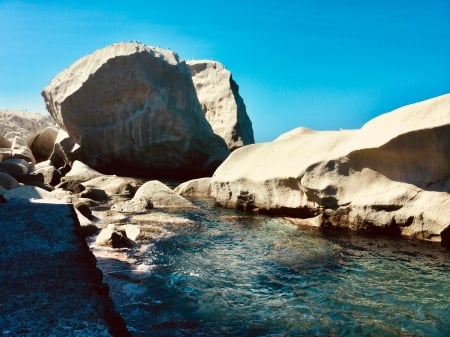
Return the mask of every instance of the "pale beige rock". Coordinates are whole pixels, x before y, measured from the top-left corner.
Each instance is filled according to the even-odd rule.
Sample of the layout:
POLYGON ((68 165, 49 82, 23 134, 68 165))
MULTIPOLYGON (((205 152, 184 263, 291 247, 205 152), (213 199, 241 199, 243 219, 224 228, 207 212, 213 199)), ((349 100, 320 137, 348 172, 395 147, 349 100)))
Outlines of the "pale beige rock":
POLYGON ((175 176, 184 175, 198 175, 203 172, 210 172, 225 159, 229 152, 223 140, 215 134, 202 113, 187 65, 173 52, 136 43, 118 43, 99 50, 79 60, 55 77, 42 93, 48 110, 62 128, 66 130, 73 141, 79 145, 68 151, 62 148, 70 161, 77 159, 100 171, 107 170, 111 173, 128 173, 132 171, 139 171, 146 174, 175 176))
POLYGON ((203 177, 205 178, 200 178, 187 181, 177 186, 174 190, 174 192, 182 196, 204 197, 208 197, 210 195, 211 187, 211 177, 203 177))
POLYGON ((14 158, 20 158, 34 164, 36 163, 36 161, 32 152, 28 145, 26 140, 22 137, 20 136, 16 136, 12 139, 11 152, 11 157, 14 158))
POLYGON ((223 138, 231 150, 250 144, 254 143, 254 138, 252 124, 250 119, 246 111, 246 107, 242 98, 239 93, 239 87, 233 79, 231 73, 219 62, 207 60, 194 60, 187 62, 191 70, 193 80, 199 100, 206 118, 212 127, 215 133, 223 138))
POLYGON ((61 179, 64 181, 68 181, 85 182, 98 177, 102 176, 103 174, 95 170, 89 166, 80 161, 74 161, 72 165, 71 170, 61 179))
POLYGON ((138 188, 142 184, 139 179, 128 177, 122 177, 114 175, 101 175, 82 183, 87 189, 92 188, 103 190, 110 198, 115 197, 119 197, 132 198, 138 188))
POLYGON ((359 130, 317 131, 301 128, 292 131, 269 143, 251 145, 237 150, 216 170, 211 183, 211 194, 221 205, 293 215, 304 218, 311 218, 322 214, 322 225, 343 226, 357 230, 399 234, 426 239, 436 240, 449 224, 450 208, 440 207, 448 204, 450 180, 450 95, 446 95, 404 107, 373 119, 359 130))
POLYGON ((12 141, 15 136, 19 136, 25 140, 32 136, 43 129, 55 125, 53 118, 48 114, 41 114, 24 111, 10 110, 0 110, 0 135, 4 137, 9 134, 11 137, 8 141, 12 141))
POLYGON ((137 190, 133 199, 141 199, 151 201, 151 202, 155 208, 196 208, 191 202, 179 195, 173 191, 167 186, 159 181, 153 180, 145 183, 137 190))

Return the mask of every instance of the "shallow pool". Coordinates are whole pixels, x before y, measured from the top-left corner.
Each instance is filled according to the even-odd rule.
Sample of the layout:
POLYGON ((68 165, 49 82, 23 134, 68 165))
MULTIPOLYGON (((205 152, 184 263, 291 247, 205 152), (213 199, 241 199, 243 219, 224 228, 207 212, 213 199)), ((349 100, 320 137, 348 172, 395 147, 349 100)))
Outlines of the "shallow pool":
POLYGON ((184 215, 194 220, 194 224, 167 228, 171 234, 142 248, 125 252, 132 263, 113 258, 98 257, 99 266, 104 272, 118 310, 125 319, 133 336, 428 336, 450 336, 450 253, 439 246, 402 240, 363 237, 347 234, 338 235, 297 227, 283 219, 242 213, 216 208, 210 202, 200 202, 202 210, 184 215))

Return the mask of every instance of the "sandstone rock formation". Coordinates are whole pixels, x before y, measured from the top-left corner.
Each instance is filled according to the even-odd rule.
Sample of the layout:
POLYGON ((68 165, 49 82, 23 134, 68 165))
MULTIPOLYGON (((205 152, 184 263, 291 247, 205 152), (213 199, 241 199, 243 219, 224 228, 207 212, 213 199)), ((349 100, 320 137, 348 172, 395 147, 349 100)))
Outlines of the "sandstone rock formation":
POLYGON ((371 120, 359 130, 344 131, 315 131, 303 128, 296 129, 269 143, 252 145, 237 150, 216 170, 211 183, 211 194, 219 204, 228 207, 236 207, 249 210, 256 209, 267 212, 292 215, 302 218, 320 217, 321 226, 341 226, 363 231, 407 236, 422 239, 440 241, 442 234, 450 225, 450 94, 404 107, 371 120))
POLYGON ((210 172, 225 159, 229 152, 222 138, 214 134, 203 114, 197 97, 188 66, 174 52, 135 43, 118 43, 99 50, 81 59, 55 77, 42 93, 48 111, 76 144, 70 151, 64 150, 70 161, 77 159, 97 169, 115 173, 133 173, 145 175, 186 176, 194 176, 210 172))
POLYGON ((239 87, 233 79, 231 73, 219 62, 204 60, 195 60, 187 62, 191 70, 193 80, 199 100, 206 118, 211 125, 215 133, 221 136, 225 141, 231 150, 250 144, 254 144, 254 138, 251 120, 247 114, 245 105, 243 100, 239 93, 239 87))

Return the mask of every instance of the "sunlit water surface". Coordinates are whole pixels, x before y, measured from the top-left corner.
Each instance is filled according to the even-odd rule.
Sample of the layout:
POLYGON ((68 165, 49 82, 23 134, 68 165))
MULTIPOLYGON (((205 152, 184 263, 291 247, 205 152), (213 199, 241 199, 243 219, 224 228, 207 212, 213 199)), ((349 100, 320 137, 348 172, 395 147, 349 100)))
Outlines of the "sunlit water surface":
POLYGON ((438 246, 407 241, 360 237, 352 235, 331 235, 316 230, 302 229, 282 219, 240 213, 213 207, 211 203, 201 202, 202 210, 182 215, 193 220, 195 224, 169 227, 171 234, 142 248, 124 252, 133 262, 129 263, 110 257, 98 257, 98 263, 111 287, 112 296, 118 310, 125 319, 133 336, 388 336, 450 336, 450 253, 438 246))

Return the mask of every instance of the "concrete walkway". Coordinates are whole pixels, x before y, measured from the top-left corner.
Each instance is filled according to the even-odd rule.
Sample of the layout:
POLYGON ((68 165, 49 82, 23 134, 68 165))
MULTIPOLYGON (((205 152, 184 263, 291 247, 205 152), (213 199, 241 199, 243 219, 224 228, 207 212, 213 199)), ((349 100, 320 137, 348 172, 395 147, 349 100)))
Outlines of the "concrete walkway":
POLYGON ((0 336, 14 336, 79 337, 108 336, 121 337, 130 336, 123 320, 115 311, 109 296, 108 287, 102 283, 102 274, 96 267, 96 261, 80 233, 80 228, 71 205, 59 204, 31 203, 25 200, 10 200, 0 205, 0 336))

